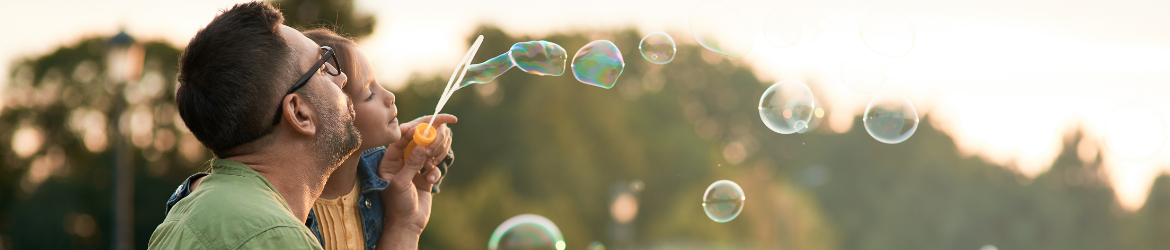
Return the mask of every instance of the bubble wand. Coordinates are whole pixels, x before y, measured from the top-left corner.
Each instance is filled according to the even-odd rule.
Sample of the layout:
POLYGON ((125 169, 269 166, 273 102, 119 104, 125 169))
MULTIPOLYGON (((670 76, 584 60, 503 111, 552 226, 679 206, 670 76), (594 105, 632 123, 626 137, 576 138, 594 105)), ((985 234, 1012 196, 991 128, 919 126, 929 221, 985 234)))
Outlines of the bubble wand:
POLYGON ((427 147, 437 138, 437 131, 429 124, 433 124, 437 115, 445 105, 452 93, 459 88, 452 89, 453 82, 461 82, 465 75, 468 67, 470 67, 471 61, 482 43, 483 37, 484 36, 480 35, 465 54, 453 72, 447 84, 442 93, 438 104, 429 122, 420 124, 416 128, 414 138, 406 147, 404 151, 403 162, 407 160, 414 148, 418 146, 427 147))

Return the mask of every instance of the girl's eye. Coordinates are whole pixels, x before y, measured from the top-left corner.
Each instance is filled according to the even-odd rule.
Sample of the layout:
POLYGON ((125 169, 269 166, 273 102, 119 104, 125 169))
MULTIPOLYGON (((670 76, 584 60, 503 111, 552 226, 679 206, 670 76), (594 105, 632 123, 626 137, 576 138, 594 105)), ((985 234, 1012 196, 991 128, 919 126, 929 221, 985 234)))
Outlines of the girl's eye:
POLYGON ((371 91, 371 93, 368 98, 367 97, 365 101, 371 101, 373 99, 374 95, 375 92, 371 91))

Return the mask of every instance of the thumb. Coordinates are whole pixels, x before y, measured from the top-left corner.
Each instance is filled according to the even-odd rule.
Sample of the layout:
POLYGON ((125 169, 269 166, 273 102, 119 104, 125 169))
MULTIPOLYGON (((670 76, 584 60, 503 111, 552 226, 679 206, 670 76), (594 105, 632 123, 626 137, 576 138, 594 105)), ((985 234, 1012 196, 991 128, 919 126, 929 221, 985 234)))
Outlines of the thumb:
POLYGON ((423 166, 427 159, 426 155, 429 155, 429 148, 414 146, 416 147, 412 152, 408 159, 405 162, 402 169, 394 176, 395 180, 391 182, 401 183, 404 185, 411 182, 415 176, 423 166))

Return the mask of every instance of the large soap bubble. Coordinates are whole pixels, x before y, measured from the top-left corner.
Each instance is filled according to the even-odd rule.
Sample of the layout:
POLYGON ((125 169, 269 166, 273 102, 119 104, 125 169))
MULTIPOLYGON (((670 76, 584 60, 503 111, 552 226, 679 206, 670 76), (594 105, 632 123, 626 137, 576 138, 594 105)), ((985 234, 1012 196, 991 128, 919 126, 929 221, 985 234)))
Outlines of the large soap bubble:
POLYGON ((766 126, 770 129, 778 133, 785 134, 789 134, 803 131, 807 128, 815 110, 814 97, 810 89, 802 82, 789 80, 780 82, 773 85, 766 90, 762 96, 759 105, 759 110, 761 118, 766 126))
POLYGON ((538 215, 530 214, 522 214, 511 218, 505 221, 494 230, 489 240, 488 246, 488 250, 535 249, 564 250, 566 245, 562 234, 557 226, 552 222, 546 218, 538 215))
POLYGON ((558 76, 564 74, 567 57, 567 51, 557 44, 545 41, 531 41, 527 42, 516 43, 512 46, 508 54, 513 64, 518 68, 529 74, 558 76))
POLYGON ((584 46, 575 54, 571 65, 575 78, 580 82, 608 89, 612 88, 620 75, 624 69, 625 64, 621 54, 617 47, 611 42, 607 40, 598 40, 589 43, 584 46))
POLYGON ((674 41, 671 36, 663 32, 654 32, 644 37, 639 44, 639 49, 643 57, 650 62, 658 64, 666 64, 673 60, 676 50, 676 46, 674 41))
POLYGON ((919 120, 916 110, 908 99, 899 93, 887 92, 876 97, 868 104, 863 117, 863 123, 866 130, 873 138, 881 142, 889 144, 894 144, 902 142, 912 136, 918 126, 919 120))
POLYGON ((753 44, 751 27, 744 15, 722 1, 716 0, 701 0, 692 11, 690 15, 689 23, 693 36, 702 46, 714 52, 737 58, 745 56, 751 52, 753 44))
POLYGON ((880 54, 890 57, 900 57, 906 54, 913 48, 916 38, 916 31, 913 22, 899 10, 892 8, 879 8, 871 11, 866 15, 861 24, 860 31, 861 37, 866 45, 872 50, 880 54))
POLYGON ((704 210, 707 216, 714 221, 722 223, 730 221, 734 219, 739 215, 743 208, 746 197, 741 187, 734 182, 727 180, 720 180, 710 185, 705 192, 703 204, 704 210))

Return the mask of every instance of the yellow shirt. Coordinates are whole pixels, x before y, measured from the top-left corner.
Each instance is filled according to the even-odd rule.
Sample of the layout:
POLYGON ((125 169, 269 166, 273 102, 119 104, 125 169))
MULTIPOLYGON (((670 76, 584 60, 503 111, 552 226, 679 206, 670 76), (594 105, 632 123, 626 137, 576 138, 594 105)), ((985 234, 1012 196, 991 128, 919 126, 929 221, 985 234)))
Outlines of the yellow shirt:
POLYGON ((332 200, 319 198, 314 202, 313 209, 319 223, 319 229, 323 238, 324 246, 324 250, 364 249, 364 235, 357 201, 360 193, 360 185, 355 181, 353 189, 347 194, 332 200))

